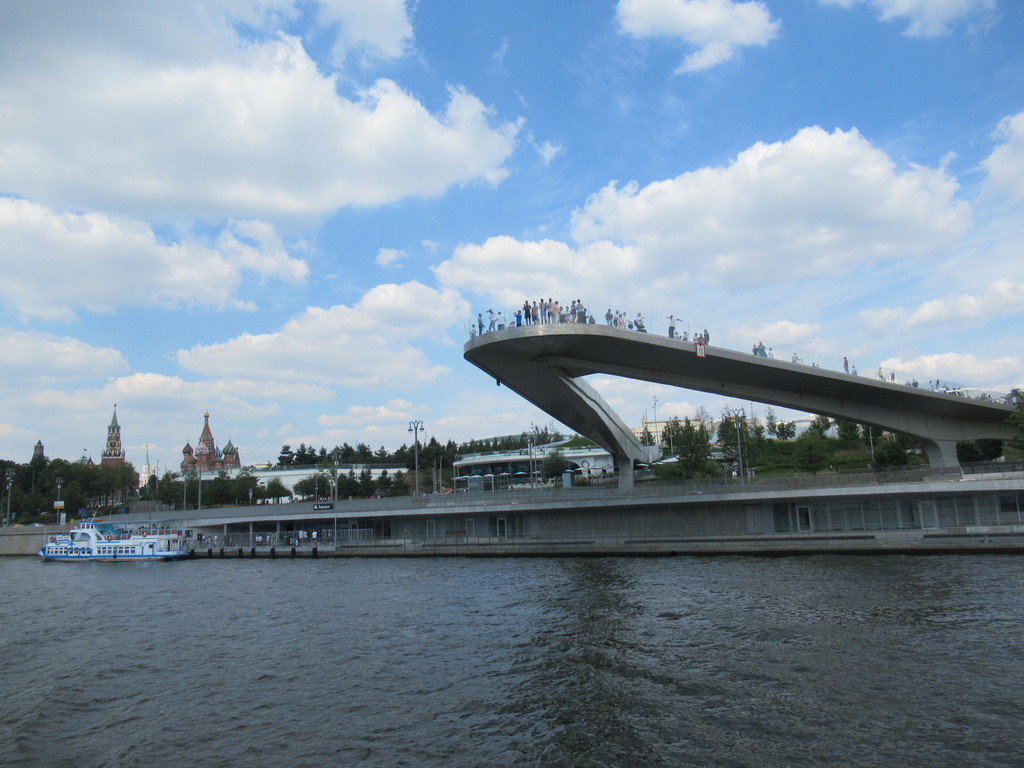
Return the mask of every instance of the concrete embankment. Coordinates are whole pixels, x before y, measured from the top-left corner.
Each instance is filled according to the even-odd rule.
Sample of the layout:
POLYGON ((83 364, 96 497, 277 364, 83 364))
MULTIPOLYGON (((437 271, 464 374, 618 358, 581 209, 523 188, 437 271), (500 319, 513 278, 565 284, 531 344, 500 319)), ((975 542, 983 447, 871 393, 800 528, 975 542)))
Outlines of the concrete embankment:
MULTIPOLYGON (((974 526, 943 530, 815 534, 660 537, 610 539, 586 536, 570 539, 475 537, 449 537, 434 539, 387 539, 356 544, 309 546, 257 546, 241 545, 205 547, 198 542, 191 548, 191 559, 305 559, 351 557, 427 557, 620 556, 733 555, 777 556, 805 554, 883 554, 1024 553, 1024 526, 974 526)), ((69 530, 69 526, 52 526, 44 528, 18 527, 0 529, 0 556, 34 556, 50 537, 69 530)))
POLYGON ((614 556, 743 555, 768 556, 834 554, 885 554, 1024 553, 1024 536, 1019 530, 948 531, 823 535, 786 535, 628 539, 616 541, 583 538, 571 541, 522 538, 504 539, 477 537, 472 543, 444 540, 394 540, 343 546, 242 546, 194 548, 191 553, 192 559, 245 559, 268 558, 279 559, 357 557, 461 557, 614 556))
POLYGON ((36 555, 52 535, 69 531, 72 526, 66 525, 64 526, 16 526, 0 528, 0 556, 23 555, 36 555))

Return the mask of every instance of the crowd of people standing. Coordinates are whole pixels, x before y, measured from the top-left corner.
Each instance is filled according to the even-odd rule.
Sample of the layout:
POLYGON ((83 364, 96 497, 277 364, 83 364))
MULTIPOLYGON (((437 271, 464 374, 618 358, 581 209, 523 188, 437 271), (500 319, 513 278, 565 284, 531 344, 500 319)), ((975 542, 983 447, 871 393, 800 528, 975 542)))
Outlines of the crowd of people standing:
MULTIPOLYGON (((557 324, 597 324, 599 318, 591 313, 580 298, 565 304, 549 298, 533 301, 527 300, 507 318, 503 309, 480 312, 470 327, 470 337, 514 327, 557 324)), ((609 307, 604 314, 604 325, 644 333, 648 331, 643 315, 639 312, 632 318, 625 312, 609 307)), ((668 314, 667 334, 668 338, 707 346, 711 339, 707 329, 693 332, 692 339, 686 329, 680 333, 676 328, 681 319, 668 314)), ((937 381, 928 383, 928 388, 934 391, 963 395, 963 389, 937 381)), ((760 341, 751 348, 752 355, 773 360, 775 355, 772 348, 760 341)), ((893 369, 886 374, 880 366, 876 375, 879 380, 896 383, 896 373, 893 369)), ((842 369, 848 374, 858 376, 857 366, 851 366, 849 359, 843 356, 842 369)), ((791 362, 795 364, 806 364, 797 354, 793 353, 791 362)), ((915 388, 920 386, 917 379, 908 379, 906 385, 915 388)), ((810 367, 819 367, 817 363, 810 363, 810 367)))

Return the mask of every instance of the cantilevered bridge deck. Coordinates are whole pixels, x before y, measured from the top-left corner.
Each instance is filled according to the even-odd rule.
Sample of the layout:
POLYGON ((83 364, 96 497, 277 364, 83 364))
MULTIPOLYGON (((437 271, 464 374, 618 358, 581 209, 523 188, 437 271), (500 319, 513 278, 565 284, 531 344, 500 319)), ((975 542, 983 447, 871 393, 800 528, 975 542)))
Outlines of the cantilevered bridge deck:
MULTIPOLYGON (((464 355, 466 359, 567 426, 610 450, 621 468, 646 457, 644 447, 596 391, 582 377, 592 374, 615 375, 819 414, 911 435, 924 441, 932 466, 956 466, 956 442, 964 440, 1007 439, 1013 435, 1007 419, 1013 409, 1007 404, 949 394, 708 346, 700 356, 696 343, 601 325, 554 324, 512 328, 478 336, 465 343, 464 355)), ((626 483, 632 472, 619 473, 626 483)))

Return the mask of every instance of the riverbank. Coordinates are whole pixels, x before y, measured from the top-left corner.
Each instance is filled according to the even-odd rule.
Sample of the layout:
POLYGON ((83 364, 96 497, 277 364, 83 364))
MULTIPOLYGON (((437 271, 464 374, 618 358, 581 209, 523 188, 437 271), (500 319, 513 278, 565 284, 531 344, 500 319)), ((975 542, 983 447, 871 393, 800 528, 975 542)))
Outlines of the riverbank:
MULTIPOLYGON (((445 537, 441 539, 385 539, 354 543, 320 543, 315 546, 307 539, 298 544, 277 546, 256 545, 206 546, 197 541, 191 548, 191 559, 297 559, 371 557, 487 557, 740 555, 773 556, 825 554, 897 554, 1024 553, 1024 525, 973 526, 950 530, 849 533, 828 535, 816 534, 628 538, 614 540, 607 536, 597 535, 562 538, 445 537)), ((34 529, 0 529, 0 556, 35 556, 48 537, 70 528, 54 526, 34 529)))

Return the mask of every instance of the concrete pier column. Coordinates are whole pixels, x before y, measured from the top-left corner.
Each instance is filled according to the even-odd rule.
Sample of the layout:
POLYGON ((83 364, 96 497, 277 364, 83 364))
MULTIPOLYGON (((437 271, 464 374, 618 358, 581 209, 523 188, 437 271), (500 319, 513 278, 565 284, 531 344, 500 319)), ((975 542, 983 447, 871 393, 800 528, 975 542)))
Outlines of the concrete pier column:
POLYGON ((923 442, 928 458, 930 467, 959 467, 959 462, 956 450, 957 441, 953 440, 924 440, 923 442))

